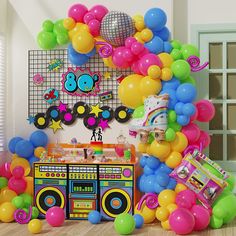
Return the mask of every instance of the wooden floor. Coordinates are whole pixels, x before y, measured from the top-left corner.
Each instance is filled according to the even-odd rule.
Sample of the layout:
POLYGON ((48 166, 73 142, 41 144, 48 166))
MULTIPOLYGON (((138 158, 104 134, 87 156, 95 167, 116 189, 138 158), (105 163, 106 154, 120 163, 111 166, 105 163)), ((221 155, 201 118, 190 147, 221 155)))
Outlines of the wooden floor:
MULTIPOLYGON (((50 227, 44 220, 43 223, 43 229, 42 233, 36 235, 63 236, 93 236, 97 235, 102 236, 110 236, 119 235, 114 231, 113 222, 104 222, 98 225, 93 225, 86 221, 66 221, 62 227, 54 228, 50 227)), ((27 236, 31 235, 27 229, 27 225, 20 225, 16 223, 0 223, 0 236, 27 236)), ((144 236, 174 236, 175 233, 168 231, 163 230, 158 224, 153 224, 151 225, 147 225, 141 229, 134 231, 132 235, 144 236)), ((209 229, 202 232, 193 233, 190 235, 211 236, 236 236, 236 221, 230 224, 219 230, 215 230, 209 229)))

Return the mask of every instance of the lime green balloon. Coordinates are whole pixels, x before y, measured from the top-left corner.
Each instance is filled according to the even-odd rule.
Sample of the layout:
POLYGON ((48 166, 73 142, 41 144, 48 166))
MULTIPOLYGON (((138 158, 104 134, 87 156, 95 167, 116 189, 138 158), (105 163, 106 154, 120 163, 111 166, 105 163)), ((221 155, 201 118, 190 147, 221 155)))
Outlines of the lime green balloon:
POLYGON ((135 228, 135 221, 132 215, 131 215, 127 213, 121 213, 123 214, 119 214, 115 219, 114 223, 114 227, 117 233, 121 235, 127 235, 132 234, 135 228))
POLYGON ((185 60, 189 58, 191 56, 195 56, 199 57, 199 50, 194 45, 188 44, 184 44, 183 46, 182 44, 181 50, 183 57, 185 60))
POLYGON ((144 105, 137 107, 134 111, 132 116, 134 117, 132 118, 142 118, 144 115, 144 105))
POLYGON ((176 112, 173 110, 169 110, 168 113, 168 123, 171 123, 176 121, 177 117, 176 112))
POLYGON ((227 189, 230 189, 228 190, 233 191, 235 187, 235 178, 233 174, 229 173, 228 172, 229 176, 226 180, 226 181, 228 184, 227 189))
POLYGON ((7 186, 8 184, 8 179, 4 177, 0 177, 0 189, 1 189, 7 186))
POLYGON ((223 175, 214 168, 214 167, 207 163, 204 163, 202 166, 208 170, 210 172, 217 177, 221 179, 223 179, 223 175))
POLYGON ((195 79, 191 76, 189 76, 184 80, 180 82, 183 83, 189 83, 196 87, 196 83, 195 79))
POLYGON ((12 199, 12 203, 17 209, 21 208, 20 209, 24 207, 24 198, 20 196, 17 196, 12 199))
POLYGON ((67 30, 64 28, 63 21, 65 20, 59 20, 57 21, 56 21, 54 25, 53 32, 56 34, 62 34, 60 33, 64 34, 67 34, 67 30))
POLYGON ((21 209, 24 210, 28 215, 29 211, 29 208, 24 207, 24 208, 21 209))
POLYGON ((214 229, 218 229, 222 227, 223 223, 223 220, 219 218, 217 218, 217 217, 213 215, 212 217, 211 215, 210 222, 210 227, 214 229))
POLYGON ((182 127, 182 126, 175 122, 171 123, 170 124, 169 122, 168 127, 171 128, 176 132, 180 131, 182 127))
POLYGON ((184 60, 180 59, 181 60, 177 60, 172 63, 171 67, 172 73, 173 71, 174 76, 180 80, 184 80, 189 76, 191 71, 189 63, 184 60))
POLYGON ((26 193, 20 194, 21 198, 22 196, 24 200, 24 207, 27 208, 33 204, 33 197, 30 195, 26 193))
POLYGON ((212 211, 214 215, 218 218, 222 218, 226 217, 227 213, 227 210, 223 208, 222 208, 221 204, 217 204, 217 205, 213 207, 213 211, 212 211))
POLYGON ((31 219, 37 219, 39 215, 39 211, 37 207, 33 206, 32 209, 32 214, 31 219))
POLYGON ((182 59, 182 54, 180 50, 178 49, 173 49, 170 54, 173 59, 173 60, 177 60, 182 59))
POLYGON ((181 45, 182 46, 180 41, 178 40, 172 40, 171 42, 171 46, 175 49, 181 49, 181 45))
POLYGON ((176 135, 175 131, 171 128, 168 128, 165 133, 165 140, 168 142, 174 141, 176 135))
POLYGON ((37 40, 39 47, 45 50, 53 49, 57 44, 56 35, 52 32, 48 32, 42 31, 38 34, 37 39, 37 40))
POLYGON ((60 45, 64 45, 68 43, 69 42, 69 38, 67 33, 60 33, 58 34, 57 35, 57 43, 60 45))
POLYGON ((50 32, 52 32, 54 27, 54 23, 50 20, 45 20, 47 21, 44 21, 42 25, 43 31, 50 32))
POLYGON ((150 133, 148 137, 148 139, 147 143, 150 144, 154 141, 155 138, 153 133, 150 133))

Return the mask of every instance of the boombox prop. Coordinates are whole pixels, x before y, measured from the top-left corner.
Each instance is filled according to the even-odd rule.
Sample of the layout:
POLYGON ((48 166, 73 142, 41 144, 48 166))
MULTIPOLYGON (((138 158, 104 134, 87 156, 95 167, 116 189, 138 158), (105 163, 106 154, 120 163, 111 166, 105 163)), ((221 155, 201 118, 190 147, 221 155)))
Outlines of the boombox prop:
MULTIPOLYGON (((62 151, 61 158, 57 157, 56 161, 52 162, 47 161, 34 163, 34 184, 35 206, 39 209, 41 218, 44 218, 46 212, 50 207, 57 206, 63 208, 67 219, 87 219, 89 212, 93 210, 99 210, 104 220, 112 220, 118 215, 124 212, 129 213, 133 213, 134 207, 141 197, 136 187, 136 180, 140 173, 139 165, 135 155, 135 149, 133 145, 129 146, 131 155, 128 161, 123 158, 116 156, 114 151, 116 144, 103 144, 103 157, 107 159, 100 161, 94 156, 89 160, 89 156, 79 156, 79 152, 91 144, 59 144, 62 151), (77 153, 77 159, 70 160, 71 153, 77 153)), ((48 148, 48 156, 50 156, 55 145, 51 143, 48 148)))

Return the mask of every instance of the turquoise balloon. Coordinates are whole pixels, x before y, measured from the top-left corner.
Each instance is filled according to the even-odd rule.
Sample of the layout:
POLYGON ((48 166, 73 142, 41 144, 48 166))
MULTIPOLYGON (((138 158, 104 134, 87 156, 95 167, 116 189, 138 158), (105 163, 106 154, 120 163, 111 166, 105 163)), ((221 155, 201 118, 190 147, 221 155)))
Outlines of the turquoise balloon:
POLYGON ((133 115, 133 118, 142 118, 144 115, 144 106, 143 105, 138 107, 134 110, 132 117, 133 115))
POLYGON ((171 68, 172 71, 175 77, 182 81, 183 80, 187 79, 187 78, 190 74, 191 71, 189 63, 184 60, 180 59, 181 60, 177 60, 172 63, 171 68))
POLYGON ((199 57, 199 50, 194 45, 188 44, 184 44, 183 46, 182 44, 181 51, 184 59, 186 60, 189 59, 187 58, 191 56, 195 56, 199 57))
POLYGON ((41 31, 38 35, 37 38, 37 40, 39 47, 45 50, 53 49, 57 44, 57 42, 56 35, 52 32, 41 31))

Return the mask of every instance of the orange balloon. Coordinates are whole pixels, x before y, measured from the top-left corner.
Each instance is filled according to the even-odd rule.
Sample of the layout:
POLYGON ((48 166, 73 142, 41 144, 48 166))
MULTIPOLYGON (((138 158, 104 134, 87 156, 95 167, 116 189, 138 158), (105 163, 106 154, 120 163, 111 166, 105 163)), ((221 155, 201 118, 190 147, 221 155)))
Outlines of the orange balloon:
POLYGON ((36 148, 35 148, 34 152, 34 156, 40 158, 42 153, 46 151, 47 150, 43 147, 38 147, 36 148))
POLYGON ((11 172, 12 172, 14 168, 18 166, 22 166, 23 167, 25 171, 24 176, 26 176, 30 173, 31 169, 29 162, 26 159, 22 158, 18 158, 14 159, 11 163, 10 168, 11 172))
POLYGON ((0 204, 4 203, 5 202, 11 202, 12 199, 18 195, 14 192, 14 191, 7 188, 3 190, 1 190, 0 197, 0 204))
POLYGON ((34 192, 33 187, 33 177, 29 176, 27 176, 26 178, 25 176, 26 183, 27 181, 27 186, 24 192, 25 193, 29 194, 29 195, 33 196, 34 192))

